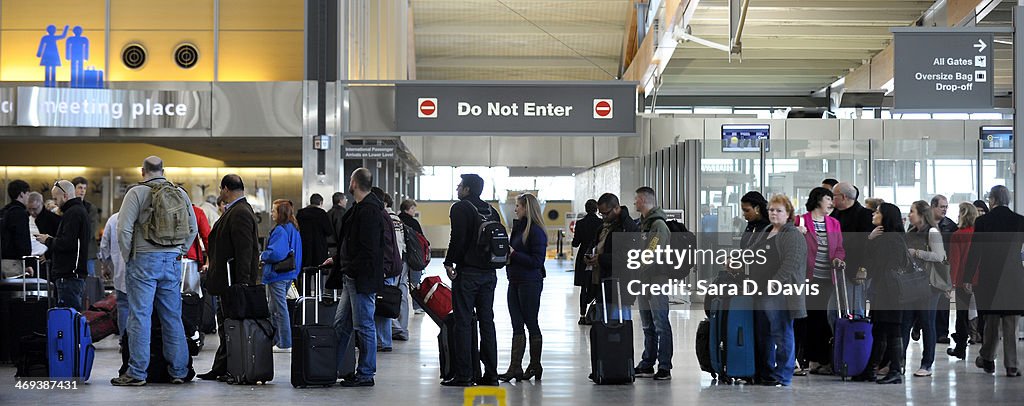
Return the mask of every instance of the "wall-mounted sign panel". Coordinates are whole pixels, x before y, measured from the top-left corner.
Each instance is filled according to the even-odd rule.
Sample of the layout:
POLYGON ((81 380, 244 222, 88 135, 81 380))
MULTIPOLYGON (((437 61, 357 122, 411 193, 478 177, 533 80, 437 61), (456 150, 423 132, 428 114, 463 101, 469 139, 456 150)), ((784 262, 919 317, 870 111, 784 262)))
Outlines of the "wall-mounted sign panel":
POLYGON ((198 91, 163 91, 21 87, 17 91, 17 116, 16 125, 36 127, 119 128, 210 129, 210 92, 198 91))
POLYGON ((895 111, 986 111, 994 108, 993 89, 993 52, 994 46, 992 33, 979 30, 959 29, 893 29, 895 50, 894 107, 895 111))
POLYGON ((396 146, 390 145, 343 145, 343 159, 367 159, 392 160, 396 158, 396 146))
POLYGON ((0 126, 12 126, 16 124, 17 113, 17 97, 17 88, 0 88, 0 126))
POLYGON ((408 82, 395 85, 395 113, 398 132, 416 133, 503 135, 566 135, 613 136, 636 135, 637 99, 635 82, 582 83, 576 84, 561 82, 544 83, 539 82, 426 83, 408 82))

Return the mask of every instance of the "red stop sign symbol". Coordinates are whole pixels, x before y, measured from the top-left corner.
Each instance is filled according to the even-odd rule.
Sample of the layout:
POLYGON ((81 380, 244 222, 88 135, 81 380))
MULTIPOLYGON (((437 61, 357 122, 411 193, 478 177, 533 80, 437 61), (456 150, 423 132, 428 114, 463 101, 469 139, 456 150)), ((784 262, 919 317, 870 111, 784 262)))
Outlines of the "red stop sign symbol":
POLYGON ((613 117, 612 110, 613 112, 613 103, 611 99, 594 99, 594 106, 593 110, 595 119, 609 119, 613 117))
POLYGON ((437 118, 437 98, 419 98, 418 117, 423 118, 437 118))

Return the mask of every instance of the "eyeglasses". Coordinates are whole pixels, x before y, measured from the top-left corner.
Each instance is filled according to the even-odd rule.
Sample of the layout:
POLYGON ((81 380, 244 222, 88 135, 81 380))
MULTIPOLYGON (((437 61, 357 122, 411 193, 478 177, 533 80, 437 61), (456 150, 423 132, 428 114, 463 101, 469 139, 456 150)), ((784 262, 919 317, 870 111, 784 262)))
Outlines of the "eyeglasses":
POLYGON ((607 217, 611 215, 612 213, 613 209, 609 209, 606 211, 600 211, 599 209, 599 214, 603 217, 607 217))

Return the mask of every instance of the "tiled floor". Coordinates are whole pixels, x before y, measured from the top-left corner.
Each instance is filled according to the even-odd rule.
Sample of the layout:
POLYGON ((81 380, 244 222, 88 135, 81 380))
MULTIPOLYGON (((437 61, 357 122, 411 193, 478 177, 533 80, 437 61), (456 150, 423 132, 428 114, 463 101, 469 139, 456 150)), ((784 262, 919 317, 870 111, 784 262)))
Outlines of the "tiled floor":
MULTIPOLYGON (((628 386, 597 386, 586 380, 589 369, 588 328, 577 325, 577 301, 571 273, 561 271, 570 267, 569 263, 549 261, 542 302, 541 325, 545 337, 543 382, 501 385, 508 391, 508 405, 578 405, 683 404, 698 403, 721 404, 900 404, 912 402, 919 404, 1024 404, 1024 378, 1006 378, 1003 374, 988 375, 973 366, 973 362, 958 361, 945 355, 945 345, 938 346, 934 377, 928 378, 907 377, 907 385, 883 385, 843 382, 834 377, 797 377, 790 388, 714 385, 709 375, 700 372, 694 353, 694 333, 703 312, 690 312, 680 305, 671 314, 675 337, 675 367, 672 381, 657 382, 645 379, 628 386)), ((295 390, 289 383, 290 363, 288 354, 275 354, 276 378, 270 385, 250 387, 201 381, 180 386, 152 384, 142 388, 118 388, 108 385, 120 363, 115 336, 100 342, 91 383, 79 385, 77 390, 16 390, 13 366, 0 366, 0 405, 55 404, 174 404, 178 405, 219 404, 457 405, 462 404, 462 390, 438 386, 437 327, 425 316, 414 316, 412 336, 409 342, 395 342, 394 353, 379 354, 376 387, 353 389, 338 387, 295 390)), ((511 332, 505 302, 505 284, 499 279, 496 306, 501 370, 507 365, 511 332)), ((204 352, 194 360, 200 373, 209 369, 217 343, 213 336, 204 352)), ((920 358, 920 343, 912 342, 909 355, 913 367, 920 358)), ((972 361, 980 347, 971 346, 968 359, 972 361)), ((641 332, 637 324, 635 341, 639 347, 641 332)), ((440 264, 435 263, 431 270, 437 274, 440 264)), ((998 371, 1003 367, 997 359, 998 371)))

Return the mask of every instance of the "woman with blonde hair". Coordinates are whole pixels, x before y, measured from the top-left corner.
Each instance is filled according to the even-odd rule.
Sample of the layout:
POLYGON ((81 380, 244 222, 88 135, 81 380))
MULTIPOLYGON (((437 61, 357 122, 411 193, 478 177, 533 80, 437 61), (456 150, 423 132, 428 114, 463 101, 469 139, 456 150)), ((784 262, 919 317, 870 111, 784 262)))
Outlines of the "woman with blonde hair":
POLYGON ((262 282, 267 286, 271 319, 276 328, 275 339, 275 352, 289 352, 292 345, 291 320, 287 303, 287 292, 290 286, 299 274, 302 261, 302 243, 295 216, 295 210, 291 201, 283 199, 278 199, 273 202, 271 216, 275 223, 275 227, 271 231, 267 239, 266 246, 260 257, 263 274, 262 282))
POLYGON ((522 194, 516 200, 515 213, 510 240, 511 251, 506 268, 507 277, 509 281, 507 297, 513 330, 512 356, 510 366, 504 374, 499 375, 499 379, 506 382, 516 379, 520 381, 532 379, 541 380, 543 369, 540 362, 543 342, 538 320, 541 294, 545 275, 544 264, 548 242, 538 198, 531 194, 522 194), (526 331, 529 331, 530 355, 530 363, 525 371, 521 368, 526 348, 526 331))

